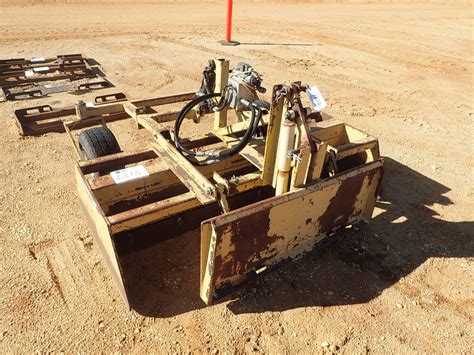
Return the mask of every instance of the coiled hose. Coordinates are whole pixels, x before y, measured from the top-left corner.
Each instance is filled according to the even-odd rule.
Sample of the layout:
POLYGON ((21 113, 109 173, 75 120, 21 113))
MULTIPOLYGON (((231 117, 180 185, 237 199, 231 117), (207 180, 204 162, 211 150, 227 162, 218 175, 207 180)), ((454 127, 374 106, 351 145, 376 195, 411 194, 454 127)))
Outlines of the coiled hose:
MULTIPOLYGON (((239 143, 231 148, 220 151, 213 151, 197 152, 187 149, 183 146, 179 137, 179 132, 182 124, 187 115, 192 109, 200 103, 210 99, 222 96, 222 93, 212 93, 197 97, 184 106, 180 112, 175 122, 174 134, 175 138, 174 142, 177 149, 181 152, 194 157, 210 157, 204 160, 189 159, 192 164, 200 166, 209 165, 239 153, 249 142, 255 133, 262 115, 261 109, 256 105, 250 102, 243 103, 251 110, 251 116, 249 126, 239 143)), ((219 108, 226 109, 228 102, 223 106, 222 101, 218 104, 219 108)))

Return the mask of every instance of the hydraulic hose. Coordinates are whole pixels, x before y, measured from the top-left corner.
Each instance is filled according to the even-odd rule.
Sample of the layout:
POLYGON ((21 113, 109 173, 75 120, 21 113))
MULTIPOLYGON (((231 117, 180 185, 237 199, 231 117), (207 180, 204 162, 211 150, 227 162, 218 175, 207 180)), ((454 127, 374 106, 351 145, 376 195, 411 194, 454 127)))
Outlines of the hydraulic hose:
MULTIPOLYGON (((187 103, 180 112, 175 122, 174 134, 175 138, 175 147, 181 152, 194 157, 210 157, 202 161, 190 160, 194 165, 202 166, 211 164, 239 153, 249 142, 254 135, 259 123, 261 116, 261 109, 257 106, 247 101, 242 103, 248 107, 251 111, 251 117, 248 128, 239 143, 231 148, 215 152, 216 151, 197 152, 187 149, 183 146, 179 137, 179 132, 182 124, 185 118, 192 108, 202 102, 223 95, 220 93, 211 93, 196 98, 187 103)), ((226 103, 223 108, 224 109, 228 104, 226 103)), ((221 106, 222 99, 219 106, 221 106)))

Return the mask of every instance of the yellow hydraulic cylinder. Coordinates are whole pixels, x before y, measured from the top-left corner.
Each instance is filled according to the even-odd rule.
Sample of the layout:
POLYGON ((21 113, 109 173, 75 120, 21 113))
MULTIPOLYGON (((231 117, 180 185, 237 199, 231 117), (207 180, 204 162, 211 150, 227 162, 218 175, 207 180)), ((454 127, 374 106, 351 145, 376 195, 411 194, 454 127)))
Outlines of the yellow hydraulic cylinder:
POLYGON ((277 170, 278 168, 276 183, 276 196, 280 195, 288 191, 289 182, 291 166, 291 159, 292 158, 288 157, 288 152, 294 148, 295 136, 295 132, 296 126, 295 122, 285 119, 282 123, 279 139, 279 146, 277 160, 277 170))

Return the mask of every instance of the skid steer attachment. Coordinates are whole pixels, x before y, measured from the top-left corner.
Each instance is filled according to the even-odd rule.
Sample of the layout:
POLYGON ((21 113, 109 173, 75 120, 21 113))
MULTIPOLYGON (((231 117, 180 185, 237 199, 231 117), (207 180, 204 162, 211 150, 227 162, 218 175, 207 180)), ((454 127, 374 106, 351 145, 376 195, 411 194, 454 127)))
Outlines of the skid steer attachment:
MULTIPOLYGON (((370 221, 382 179, 383 161, 379 156, 378 140, 336 119, 327 119, 318 111, 305 106, 303 94, 308 94, 309 101, 316 107, 321 98, 316 97, 316 90, 299 82, 274 86, 270 104, 261 100, 256 93, 266 91, 261 85, 261 77, 249 64, 241 63, 229 72, 229 62, 224 60, 211 60, 205 70, 202 86, 195 96, 182 95, 140 101, 140 105, 129 102, 123 103, 124 110, 142 127, 151 133, 154 141, 149 148, 134 152, 122 152, 78 162, 76 168, 77 185, 81 204, 100 249, 125 302, 130 305, 130 286, 123 269, 123 258, 133 250, 173 238, 187 231, 201 227, 200 274, 200 296, 207 305, 227 294, 249 276, 283 262, 301 257, 338 229, 370 221), (180 130, 186 118, 198 123, 210 113, 214 113, 214 132, 191 140, 180 137, 180 130), (181 102, 184 106, 180 112, 161 114, 149 107, 181 102), (163 126, 166 121, 175 122, 173 132, 163 126), (238 122, 230 124, 227 115, 232 112, 238 122)), ((94 109, 90 109, 86 119, 94 120, 94 109)))
POLYGON ((225 295, 227 289, 245 280, 248 274, 276 264, 287 259, 295 259, 312 250, 319 242, 336 229, 361 220, 370 218, 377 193, 378 182, 380 181, 382 164, 378 161, 350 171, 336 178, 314 184, 303 190, 285 195, 277 196, 202 222, 202 248, 208 250, 201 278, 201 298, 208 304, 221 295, 225 295))

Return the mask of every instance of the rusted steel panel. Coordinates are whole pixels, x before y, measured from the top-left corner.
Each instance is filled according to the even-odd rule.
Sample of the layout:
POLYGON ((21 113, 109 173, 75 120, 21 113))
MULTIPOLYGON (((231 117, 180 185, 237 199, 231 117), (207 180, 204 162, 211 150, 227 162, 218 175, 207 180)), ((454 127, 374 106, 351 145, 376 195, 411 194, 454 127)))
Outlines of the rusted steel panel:
POLYGON ((247 274, 264 266, 270 266, 289 258, 294 259, 309 251, 328 233, 367 217, 367 206, 371 207, 370 216, 376 199, 381 178, 383 162, 379 160, 299 190, 265 200, 203 222, 202 227, 203 239, 209 241, 209 251, 207 257, 201 263, 206 271, 201 277, 201 296, 206 303, 210 303, 219 296, 219 292, 244 280, 247 274))
POLYGON ((100 209, 100 207, 87 184, 84 176, 78 167, 76 167, 76 178, 79 200, 90 229, 94 238, 95 243, 98 247, 117 287, 124 302, 129 308, 129 300, 126 291, 126 280, 124 280, 121 267, 116 249, 115 242, 111 236, 110 226, 107 222, 107 220, 100 209))
MULTIPOLYGON (((82 73, 90 71, 84 62, 79 64, 72 65, 66 66, 57 64, 49 65, 47 71, 46 69, 41 72, 43 74, 49 74, 57 72, 68 73, 75 73, 79 72, 82 73)), ((25 70, 21 68, 14 68, 8 69, 3 71, 0 75, 0 80, 8 80, 9 78, 24 77, 25 75, 25 70)))
MULTIPOLYGON (((14 115, 20 134, 24 136, 29 135, 37 135, 54 132, 60 133, 65 132, 63 121, 64 117, 75 115, 76 111, 74 106, 59 108, 55 108, 49 105, 38 106, 15 110, 14 115)), ((99 107, 106 103, 110 103, 124 101, 126 98, 123 93, 116 93, 96 97, 95 102, 99 107)), ((125 112, 117 112, 102 116, 106 122, 110 122, 130 117, 125 112)))
POLYGON ((86 58, 79 54, 72 55, 61 55, 54 58, 33 58, 29 60, 21 58, 6 60, 0 60, 0 88, 3 96, 0 100, 19 100, 44 96, 50 94, 62 92, 93 90, 109 87, 112 84, 105 79, 93 82, 86 80, 89 82, 78 83, 77 80, 83 80, 97 78, 100 70, 94 66, 91 66, 86 58), (41 82, 48 85, 40 85, 41 82))
POLYGON ((95 75, 87 61, 82 55, 68 55, 64 56, 58 56, 55 58, 38 58, 30 60, 21 59, 0 60, 0 84, 6 84, 10 82, 22 82, 24 83, 34 81, 40 77, 43 79, 56 80, 63 75, 78 75, 82 76, 87 75, 95 75), (34 74, 35 78, 28 79, 26 70, 31 70, 34 74), (54 73, 54 75, 48 75, 54 73))
POLYGON ((5 59, 0 60, 0 72, 1 74, 4 70, 8 70, 14 68, 29 68, 40 67, 46 65, 57 63, 61 63, 64 65, 70 65, 76 63, 82 63, 86 61, 86 58, 81 55, 83 54, 70 54, 66 55, 59 55, 53 58, 43 58, 27 59, 23 58, 5 59))
POLYGON ((152 203, 119 213, 108 217, 112 233, 116 233, 127 230, 132 230, 144 225, 150 224, 158 220, 164 219, 183 212, 201 205, 192 192, 187 192, 187 193, 152 203))
POLYGON ((58 70, 48 71, 43 74, 32 77, 28 77, 25 75, 6 75, 0 78, 0 85, 7 87, 18 86, 25 84, 30 84, 48 81, 55 81, 68 79, 73 80, 91 78, 98 77, 91 69, 77 69, 73 71, 64 71, 58 70))

